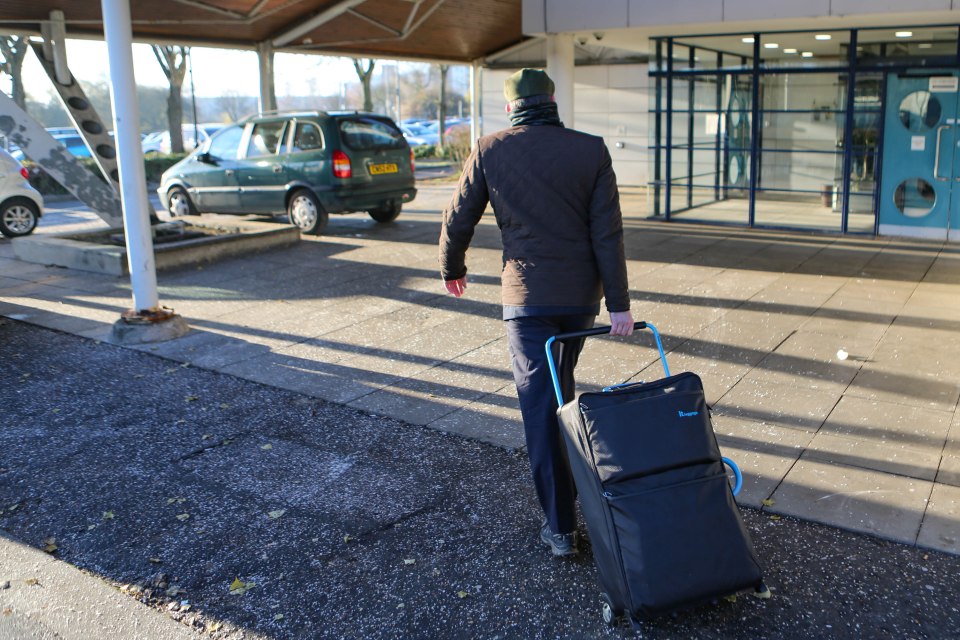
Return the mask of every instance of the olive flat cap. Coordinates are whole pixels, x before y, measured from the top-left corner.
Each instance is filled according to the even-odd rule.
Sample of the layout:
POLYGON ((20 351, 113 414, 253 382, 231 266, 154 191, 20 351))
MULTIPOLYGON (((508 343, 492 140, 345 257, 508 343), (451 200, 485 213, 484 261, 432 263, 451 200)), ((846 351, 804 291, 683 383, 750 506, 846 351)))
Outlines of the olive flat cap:
POLYGON ((504 96, 508 102, 527 97, 539 95, 554 96, 555 84, 545 72, 538 69, 524 68, 508 77, 504 82, 504 96))

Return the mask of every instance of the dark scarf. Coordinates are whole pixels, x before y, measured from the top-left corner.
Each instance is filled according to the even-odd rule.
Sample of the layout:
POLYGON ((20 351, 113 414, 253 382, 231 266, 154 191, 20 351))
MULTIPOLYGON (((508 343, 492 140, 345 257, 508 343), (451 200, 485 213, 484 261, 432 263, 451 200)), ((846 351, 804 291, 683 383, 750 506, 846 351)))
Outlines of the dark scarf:
POLYGON ((510 103, 509 118, 513 126, 530 125, 534 126, 541 125, 564 126, 559 117, 557 106, 551 96, 532 96, 515 100, 510 103))

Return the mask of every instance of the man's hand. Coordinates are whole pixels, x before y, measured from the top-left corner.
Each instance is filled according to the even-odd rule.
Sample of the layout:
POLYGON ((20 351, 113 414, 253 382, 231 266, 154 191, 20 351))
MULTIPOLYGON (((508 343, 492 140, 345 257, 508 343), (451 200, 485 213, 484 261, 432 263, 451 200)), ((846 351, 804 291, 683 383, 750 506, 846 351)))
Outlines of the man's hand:
POLYGON ((444 283, 448 292, 458 298, 462 297, 467 285, 466 280, 466 276, 459 279, 446 281, 444 283))
POLYGON ((634 321, 630 310, 622 312, 610 312, 610 318, 611 328, 610 335, 621 336, 628 336, 633 333, 634 321))

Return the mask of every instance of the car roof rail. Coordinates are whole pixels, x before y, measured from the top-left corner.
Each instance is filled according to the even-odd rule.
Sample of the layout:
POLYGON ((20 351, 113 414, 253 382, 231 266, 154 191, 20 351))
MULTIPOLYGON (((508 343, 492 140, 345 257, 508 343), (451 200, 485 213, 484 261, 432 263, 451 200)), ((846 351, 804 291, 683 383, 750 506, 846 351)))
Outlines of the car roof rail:
POLYGON ((320 114, 324 115, 328 112, 321 110, 288 110, 275 109, 269 110, 259 111, 246 116, 237 121, 237 123, 245 123, 256 118, 268 116, 281 116, 313 115, 320 114))

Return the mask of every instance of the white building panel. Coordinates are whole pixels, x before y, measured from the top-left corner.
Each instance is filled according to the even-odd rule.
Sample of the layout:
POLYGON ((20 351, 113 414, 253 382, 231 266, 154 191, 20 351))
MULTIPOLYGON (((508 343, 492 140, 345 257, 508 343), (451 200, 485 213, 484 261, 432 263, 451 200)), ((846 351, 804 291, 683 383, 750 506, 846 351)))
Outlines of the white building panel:
POLYGON ((745 21, 761 19, 773 19, 818 17, 831 15, 831 0, 723 0, 723 20, 728 21, 745 21))
POLYGON ((608 23, 607 28, 627 26, 642 27, 665 24, 682 24, 712 22, 719 22, 723 20, 723 2, 719 0, 673 0, 669 2, 664 2, 660 0, 630 0, 628 23, 608 23))
MULTIPOLYGON (((911 0, 908 4, 898 0, 832 0, 831 14, 839 16, 853 14, 898 13, 922 11, 939 11, 955 9, 960 9, 960 4, 955 0, 911 0)), ((909 24, 911 15, 904 15, 905 24, 909 24)))

